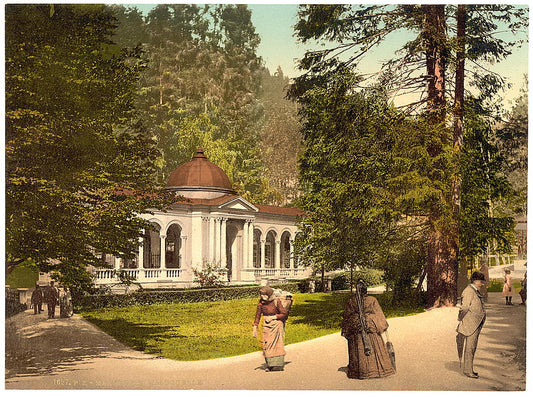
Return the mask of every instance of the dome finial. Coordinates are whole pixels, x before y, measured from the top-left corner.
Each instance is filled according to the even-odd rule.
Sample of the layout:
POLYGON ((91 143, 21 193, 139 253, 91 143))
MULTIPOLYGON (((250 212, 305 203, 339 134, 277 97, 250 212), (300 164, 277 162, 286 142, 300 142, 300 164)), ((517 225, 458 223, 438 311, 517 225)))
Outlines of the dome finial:
POLYGON ((202 158, 207 159, 207 155, 206 157, 205 155, 202 148, 200 147, 198 147, 195 153, 192 158, 202 158))

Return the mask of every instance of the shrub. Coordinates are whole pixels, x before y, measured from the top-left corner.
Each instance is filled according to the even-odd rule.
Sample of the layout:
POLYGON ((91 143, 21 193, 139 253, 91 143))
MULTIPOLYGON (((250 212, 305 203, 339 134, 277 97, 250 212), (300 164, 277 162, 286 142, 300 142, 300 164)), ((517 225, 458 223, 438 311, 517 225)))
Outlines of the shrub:
MULTIPOLYGON (((73 297, 75 310, 85 310, 112 307, 123 307, 135 305, 144 305, 170 303, 185 303, 228 300, 246 298, 259 298, 258 291, 258 286, 238 286, 234 287, 206 288, 151 290, 141 290, 128 294, 119 294, 89 295, 73 297)), ((279 285, 274 285, 273 288, 279 288, 294 293, 298 291, 298 287, 297 283, 287 283, 279 285)))
POLYGON ((222 277, 227 274, 227 270, 220 267, 220 265, 214 264, 208 262, 204 262, 201 269, 194 268, 192 269, 194 276, 194 282, 199 284, 200 287, 218 287, 222 286, 224 282, 222 277))

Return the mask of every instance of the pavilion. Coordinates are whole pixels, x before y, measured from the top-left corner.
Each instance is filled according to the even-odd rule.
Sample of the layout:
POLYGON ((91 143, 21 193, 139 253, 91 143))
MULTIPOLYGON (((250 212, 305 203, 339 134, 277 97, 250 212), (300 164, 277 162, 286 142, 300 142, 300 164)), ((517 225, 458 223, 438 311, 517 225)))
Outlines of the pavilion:
POLYGON ((198 149, 191 159, 174 170, 167 181, 166 189, 175 193, 180 198, 165 211, 151 210, 152 214, 141 215, 153 225, 153 229, 145 232, 135 259, 127 260, 108 255, 103 256, 112 268, 93 269, 96 285, 117 285, 117 273, 122 270, 145 288, 167 288, 190 287, 195 285, 193 268, 201 268, 206 264, 219 266, 223 271, 221 278, 229 284, 265 283, 271 281, 281 281, 308 277, 309 270, 300 266, 294 254, 294 242, 298 229, 298 222, 303 213, 301 209, 254 204, 249 202, 235 192, 228 177, 222 169, 208 160, 202 149, 198 149))

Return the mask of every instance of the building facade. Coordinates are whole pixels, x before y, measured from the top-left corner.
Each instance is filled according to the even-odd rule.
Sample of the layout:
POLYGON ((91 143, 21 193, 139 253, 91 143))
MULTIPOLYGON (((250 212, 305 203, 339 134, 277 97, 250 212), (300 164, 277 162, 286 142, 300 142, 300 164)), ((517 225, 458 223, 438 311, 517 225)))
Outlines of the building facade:
POLYGON ((262 283, 305 278, 310 272, 301 266, 294 254, 294 241, 298 231, 298 219, 304 214, 300 209, 252 204, 234 192, 228 177, 223 170, 208 160, 202 149, 198 149, 191 160, 177 168, 170 176, 166 188, 176 193, 179 198, 166 212, 153 210, 153 214, 143 214, 142 217, 150 222, 154 228, 145 232, 135 259, 125 260, 108 255, 104 259, 113 267, 109 269, 94 269, 96 285, 118 285, 118 272, 123 272, 133 278, 145 288, 165 288, 188 287, 195 285, 194 268, 199 269, 208 264, 218 266, 223 270, 222 279, 230 284, 262 283))

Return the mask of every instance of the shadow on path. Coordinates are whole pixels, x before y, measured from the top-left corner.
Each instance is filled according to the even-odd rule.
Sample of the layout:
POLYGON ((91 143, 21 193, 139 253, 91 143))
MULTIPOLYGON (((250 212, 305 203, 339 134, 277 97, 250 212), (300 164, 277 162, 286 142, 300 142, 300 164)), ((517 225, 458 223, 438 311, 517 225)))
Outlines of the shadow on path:
MULTIPOLYGON (((113 356, 120 359, 120 355, 130 353, 129 349, 114 339, 84 321, 76 315, 70 318, 60 318, 48 319, 44 314, 34 315, 29 310, 5 320, 5 357, 6 379, 21 375, 30 376, 38 376, 84 369, 80 364, 89 363, 95 358, 113 356)), ((154 359, 150 355, 145 359, 154 359)), ((139 359, 143 358, 140 352, 139 359)), ((126 358, 131 359, 131 354, 126 358)))

